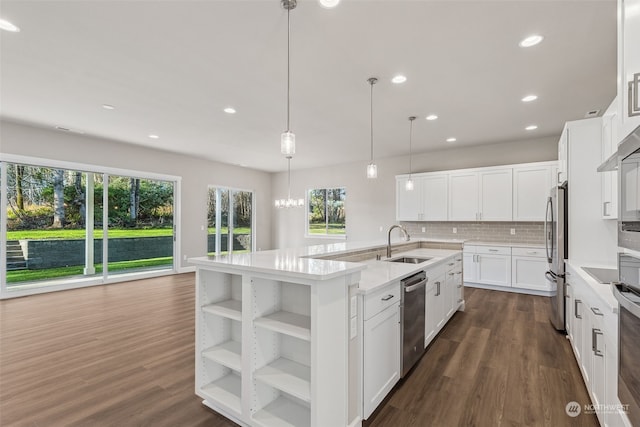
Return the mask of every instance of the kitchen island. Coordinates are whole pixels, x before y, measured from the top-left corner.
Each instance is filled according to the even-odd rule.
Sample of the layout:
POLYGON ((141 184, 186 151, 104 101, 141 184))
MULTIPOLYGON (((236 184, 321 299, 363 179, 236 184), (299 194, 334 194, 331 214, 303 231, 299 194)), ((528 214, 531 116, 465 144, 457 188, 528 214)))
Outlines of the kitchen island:
MULTIPOLYGON (((377 390, 367 409, 363 412, 363 400, 367 400, 363 384, 363 370, 368 363, 364 358, 365 311, 392 309, 399 313, 400 295, 378 295, 388 289, 399 289, 400 280, 419 271, 432 271, 441 274, 451 273, 452 280, 457 272, 444 270, 447 264, 455 265, 455 259, 461 260, 461 250, 441 248, 461 246, 458 242, 417 242, 394 244, 394 260, 401 253, 406 256, 417 256, 429 259, 417 264, 396 263, 380 256, 386 246, 380 243, 343 243, 215 257, 204 257, 189 259, 196 267, 196 394, 204 399, 204 404, 241 425, 262 426, 359 426, 398 380, 401 345, 398 322, 389 323, 387 338, 393 342, 382 342, 392 358, 388 363, 391 374, 377 390), (371 299, 382 300, 373 309, 371 299)), ((445 317, 463 305, 460 264, 458 293, 449 293, 447 308, 438 312, 445 317)))

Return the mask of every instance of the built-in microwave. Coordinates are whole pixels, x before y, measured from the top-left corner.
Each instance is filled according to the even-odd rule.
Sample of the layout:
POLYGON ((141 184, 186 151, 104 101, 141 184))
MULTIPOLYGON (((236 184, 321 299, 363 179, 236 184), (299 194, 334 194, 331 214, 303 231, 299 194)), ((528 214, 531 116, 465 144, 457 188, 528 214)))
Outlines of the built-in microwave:
POLYGON ((618 167, 619 200, 618 231, 618 246, 638 251, 640 251, 640 126, 634 131, 619 145, 617 153, 618 167))

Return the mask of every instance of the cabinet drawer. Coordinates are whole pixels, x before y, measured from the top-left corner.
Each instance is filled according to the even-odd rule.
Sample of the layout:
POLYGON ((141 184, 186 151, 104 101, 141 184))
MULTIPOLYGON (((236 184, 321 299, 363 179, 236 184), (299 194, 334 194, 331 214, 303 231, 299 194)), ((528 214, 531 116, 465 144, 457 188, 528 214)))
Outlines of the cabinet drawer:
POLYGON ((512 247, 512 256, 516 256, 539 257, 542 258, 546 257, 545 250, 544 248, 519 247, 512 247))
POLYGON ((501 247, 481 246, 477 246, 476 249, 476 254, 482 254, 505 255, 511 255, 511 247, 505 247, 499 246, 501 247))
POLYGON ((392 285, 388 286, 365 297, 364 304, 364 318, 365 320, 369 319, 395 303, 399 303, 401 299, 401 291, 400 283, 397 282, 392 285))
POLYGON ((463 247, 463 253, 476 253, 477 246, 470 245, 464 244, 463 247))

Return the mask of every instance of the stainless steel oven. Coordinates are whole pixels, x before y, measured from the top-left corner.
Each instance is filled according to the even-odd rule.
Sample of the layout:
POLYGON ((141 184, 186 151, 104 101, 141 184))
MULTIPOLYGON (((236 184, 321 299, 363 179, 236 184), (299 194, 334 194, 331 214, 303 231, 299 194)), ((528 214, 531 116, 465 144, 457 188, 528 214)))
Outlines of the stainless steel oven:
POLYGON ((635 131, 625 138, 618 148, 617 155, 618 162, 619 204, 618 229, 618 246, 640 251, 640 126, 635 131))
POLYGON ((640 426, 640 259, 620 253, 618 259, 620 282, 614 283, 613 294, 620 304, 619 319, 619 357, 618 380, 618 395, 620 402, 625 408, 629 419, 634 426, 640 426))

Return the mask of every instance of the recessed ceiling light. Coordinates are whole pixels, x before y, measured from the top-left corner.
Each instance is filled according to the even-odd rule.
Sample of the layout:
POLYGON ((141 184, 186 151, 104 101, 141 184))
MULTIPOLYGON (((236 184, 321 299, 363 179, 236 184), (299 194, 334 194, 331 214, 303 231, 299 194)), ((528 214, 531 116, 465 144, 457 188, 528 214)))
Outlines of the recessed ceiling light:
POLYGON ((159 139, 159 136, 155 134, 149 134, 148 137, 152 139, 159 139))
POLYGON ((339 4, 340 0, 319 0, 320 5, 325 8, 333 8, 337 6, 339 4))
POLYGON ((532 35, 528 37, 527 37, 520 42, 519 45, 521 47, 531 47, 540 43, 544 38, 543 36, 537 35, 532 35))
POLYGON ((448 138, 447 137, 446 142, 456 142, 457 140, 456 138, 452 137, 448 138))
POLYGON ((531 126, 527 126, 525 129, 528 131, 534 130, 538 128, 538 126, 536 125, 529 125, 531 126))
POLYGON ((3 19, 0 19, 0 29, 5 30, 11 32, 19 32, 20 28, 8 21, 3 19))
POLYGON ((236 112, 236 110, 232 107, 227 107, 222 110, 226 113, 231 114, 235 114, 236 112))
POLYGON ((426 117, 426 120, 432 121, 437 119, 438 117, 438 116, 434 114, 431 114, 426 117))
POLYGON ((392 78, 392 83, 399 84, 406 82, 407 79, 406 76, 402 75, 397 75, 392 78))
POLYGON ((523 103, 524 102, 530 102, 536 100, 538 98, 537 95, 528 95, 522 98, 523 103))
POLYGON ((104 104, 101 106, 105 109, 109 110, 113 110, 116 108, 112 105, 106 104, 104 104))

